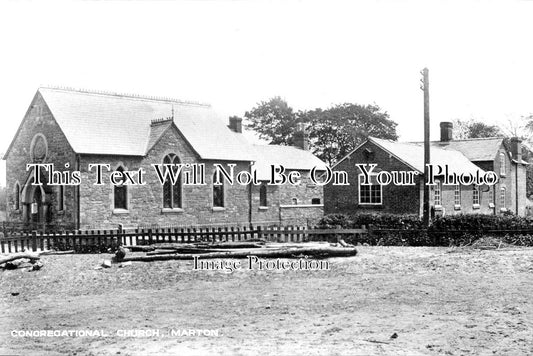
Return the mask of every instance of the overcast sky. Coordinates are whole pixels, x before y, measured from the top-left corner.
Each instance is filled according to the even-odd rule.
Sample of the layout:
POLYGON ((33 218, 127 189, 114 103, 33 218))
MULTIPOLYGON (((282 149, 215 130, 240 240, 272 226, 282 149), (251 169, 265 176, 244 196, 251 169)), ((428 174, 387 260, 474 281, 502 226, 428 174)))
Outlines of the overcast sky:
POLYGON ((241 115, 261 101, 279 94, 295 109, 326 108, 334 104, 348 102, 363 104, 376 103, 397 122, 400 140, 422 140, 423 100, 420 84, 420 70, 427 65, 430 71, 432 138, 438 138, 438 123, 445 120, 477 118, 492 123, 505 122, 533 112, 533 1, 456 1, 366 1, 356 2, 315 1, 89 1, 81 2, 25 1, 0 1, 0 123, 0 152, 6 151, 38 87, 46 84, 101 90, 173 97, 212 103, 223 115, 241 115))

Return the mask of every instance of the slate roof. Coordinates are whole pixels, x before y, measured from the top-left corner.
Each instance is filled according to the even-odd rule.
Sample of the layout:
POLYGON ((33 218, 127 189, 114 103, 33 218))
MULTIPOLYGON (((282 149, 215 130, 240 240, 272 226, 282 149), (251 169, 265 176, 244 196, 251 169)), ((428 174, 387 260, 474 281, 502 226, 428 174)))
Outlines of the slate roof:
MULTIPOLYGON (((463 173, 467 174, 470 173, 474 174, 479 170, 482 174, 484 171, 474 164, 462 153, 456 150, 449 145, 443 146, 432 145, 430 148, 430 162, 434 165, 448 165, 450 173, 462 174, 463 173)), ((422 143, 401 143, 388 140, 369 137, 369 140, 398 158, 412 168, 421 173, 424 173, 424 148, 422 143)))
MULTIPOLYGON (((309 170, 316 166, 325 167, 324 163, 310 152, 288 146, 266 145, 252 145, 240 134, 229 129, 209 105, 181 101, 168 98, 159 98, 85 91, 81 90, 50 88, 42 87, 37 90, 42 96, 74 151, 81 154, 94 154, 144 156, 158 141, 167 129, 174 123, 201 159, 254 162, 259 176, 270 175, 270 164, 280 164, 288 169, 309 170), (174 120, 166 120, 173 115, 174 120)), ((6 159, 11 146, 4 157, 6 159)))
POLYGON ((276 145, 253 145, 254 152, 257 160, 252 168, 257 171, 257 177, 261 180, 266 180, 270 179, 271 169, 271 165, 282 165, 285 169, 300 170, 310 170, 316 166, 318 171, 324 171, 326 167, 325 163, 308 151, 300 149, 296 147, 276 145))
MULTIPOLYGON (((480 138, 478 139, 452 140, 446 145, 451 149, 459 151, 471 161, 490 161, 494 160, 503 142, 503 138, 480 138)), ((440 145, 440 141, 432 142, 432 145, 440 145)))
POLYGON ((241 135, 234 135, 209 105, 181 101, 173 99, 144 97, 54 88, 39 88, 39 92, 43 97, 74 151, 81 154, 101 154, 143 156, 150 147, 150 141, 154 136, 151 132, 150 124, 152 120, 173 116, 175 124, 196 152, 204 159, 242 161, 254 160, 249 151, 243 148, 247 143, 241 135))

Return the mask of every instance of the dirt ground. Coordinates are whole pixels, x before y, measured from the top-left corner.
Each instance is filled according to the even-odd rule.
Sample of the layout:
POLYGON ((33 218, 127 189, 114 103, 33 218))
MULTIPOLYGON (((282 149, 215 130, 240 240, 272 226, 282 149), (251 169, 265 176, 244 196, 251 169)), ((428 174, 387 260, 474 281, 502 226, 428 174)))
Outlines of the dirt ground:
POLYGON ((136 262, 125 268, 94 269, 106 255, 70 255, 41 257, 45 267, 39 271, 20 269, 0 272, 0 355, 205 355, 209 354, 250 355, 522 355, 533 354, 533 248, 517 248, 485 251, 469 249, 452 251, 444 248, 383 247, 359 247, 358 257, 330 259, 330 271, 259 271, 240 270, 230 273, 219 271, 192 271, 192 262, 170 261, 146 263, 136 262), (15 333, 30 330, 100 330, 107 336, 22 337, 15 333), (131 329, 159 330, 160 336, 127 337, 116 332, 131 329), (218 336, 194 335, 171 335, 171 330, 218 330, 218 336))

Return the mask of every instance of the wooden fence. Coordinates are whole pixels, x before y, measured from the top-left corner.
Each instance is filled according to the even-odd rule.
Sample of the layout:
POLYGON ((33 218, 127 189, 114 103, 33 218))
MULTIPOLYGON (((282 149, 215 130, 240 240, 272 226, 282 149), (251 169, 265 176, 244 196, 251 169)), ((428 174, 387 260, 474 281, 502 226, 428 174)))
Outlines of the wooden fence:
POLYGON ((344 235, 359 235, 368 233, 365 228, 357 229, 317 229, 300 226, 258 226, 226 227, 146 229, 124 230, 119 229, 111 230, 92 230, 64 232, 44 233, 40 231, 26 232, 21 232, 0 238, 0 253, 7 253, 20 252, 25 250, 40 251, 51 249, 64 250, 74 250, 78 252, 103 252, 121 245, 145 245, 157 243, 182 243, 201 242, 243 241, 257 239, 281 242, 330 241, 336 241, 344 235))

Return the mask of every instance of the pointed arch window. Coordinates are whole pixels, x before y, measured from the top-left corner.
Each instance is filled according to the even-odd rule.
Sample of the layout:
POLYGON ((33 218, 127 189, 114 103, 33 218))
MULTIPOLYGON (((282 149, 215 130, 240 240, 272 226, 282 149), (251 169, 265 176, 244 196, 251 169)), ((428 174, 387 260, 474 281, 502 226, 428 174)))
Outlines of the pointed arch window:
POLYGON ((506 174, 506 162, 505 155, 502 151, 500 154, 500 176, 505 176, 506 174))
POLYGON ((268 206, 267 193, 267 186, 265 182, 263 182, 260 187, 260 207, 266 207, 268 206))
POLYGON ((215 184, 216 178, 216 171, 213 175, 213 207, 224 207, 224 183, 223 179, 221 179, 220 184, 215 184))
POLYGON ((18 211, 19 209, 20 211, 20 186, 18 182, 15 184, 14 199, 14 209, 18 211))
POLYGON ((58 197, 57 195, 58 203, 58 211, 64 211, 64 187, 65 186, 61 185, 59 186, 58 187, 58 197))
MULTIPOLYGON (((114 186, 114 209, 121 209, 126 210, 128 209, 127 202, 127 187, 124 183, 124 176, 123 176, 117 180, 118 184, 114 186)), ((118 171, 122 173, 124 172, 124 168, 123 167, 119 167, 116 171, 118 171)))
POLYGON ((163 162, 164 165, 172 165, 170 166, 165 166, 165 175, 167 169, 170 169, 167 176, 163 186, 163 208, 172 209, 177 209, 182 208, 182 193, 181 172, 177 175, 179 169, 177 165, 180 161, 177 155, 173 154, 169 154, 164 157, 163 162), (174 180, 174 184, 172 183, 174 180))

